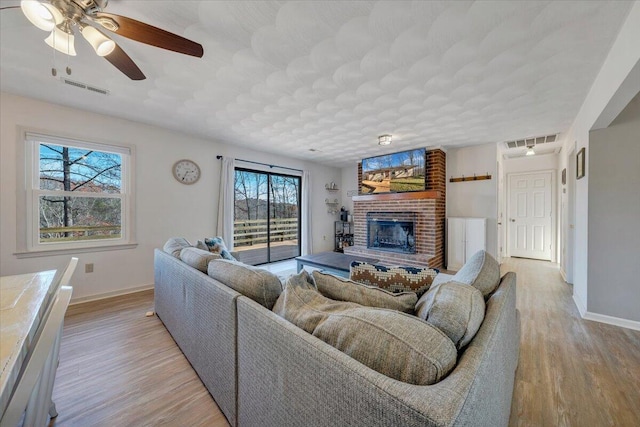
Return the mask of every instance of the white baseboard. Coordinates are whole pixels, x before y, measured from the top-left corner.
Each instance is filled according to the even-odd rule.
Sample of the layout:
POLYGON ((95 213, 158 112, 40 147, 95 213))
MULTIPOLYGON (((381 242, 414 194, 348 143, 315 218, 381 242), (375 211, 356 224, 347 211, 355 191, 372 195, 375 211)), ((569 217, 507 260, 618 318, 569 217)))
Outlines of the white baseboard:
POLYGON ((640 331, 640 322, 606 315, 596 313, 586 312, 582 317, 586 320, 596 321, 597 322, 609 324, 616 326, 630 329, 640 331))
POLYGON ((588 312, 585 307, 580 300, 574 293, 573 297, 574 303, 575 303, 580 315, 583 319, 612 325, 616 326, 640 331, 640 322, 606 315, 596 313, 588 312))
POLYGON ((567 282, 566 275, 566 274, 563 268, 560 268, 560 274, 564 281, 567 282))
POLYGON ((84 297, 72 298, 70 305, 73 305, 87 302, 100 300, 139 292, 147 290, 154 289, 154 284, 149 285, 144 285, 136 287, 115 291, 87 296, 84 297))
POLYGON ((578 310, 581 317, 584 318, 585 314, 587 313, 586 308, 582 303, 582 301, 577 297, 575 293, 574 293, 572 297, 573 297, 573 300, 578 310))

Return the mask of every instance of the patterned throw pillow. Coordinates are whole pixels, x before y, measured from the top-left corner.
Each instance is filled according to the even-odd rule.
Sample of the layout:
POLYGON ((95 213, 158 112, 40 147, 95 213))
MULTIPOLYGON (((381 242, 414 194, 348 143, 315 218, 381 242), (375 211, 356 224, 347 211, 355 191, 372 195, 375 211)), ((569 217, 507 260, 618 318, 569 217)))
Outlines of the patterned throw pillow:
POLYGON ((208 248, 209 251, 213 253, 218 253, 224 259, 233 261, 237 261, 235 257, 232 256, 228 250, 222 237, 219 236, 211 238, 205 238, 204 242, 208 248))
POLYGON ((350 279, 354 281, 368 285, 375 286, 394 292, 415 292, 419 298, 428 291, 434 279, 439 272, 437 269, 412 267, 389 267, 356 261, 352 261, 350 268, 350 279))

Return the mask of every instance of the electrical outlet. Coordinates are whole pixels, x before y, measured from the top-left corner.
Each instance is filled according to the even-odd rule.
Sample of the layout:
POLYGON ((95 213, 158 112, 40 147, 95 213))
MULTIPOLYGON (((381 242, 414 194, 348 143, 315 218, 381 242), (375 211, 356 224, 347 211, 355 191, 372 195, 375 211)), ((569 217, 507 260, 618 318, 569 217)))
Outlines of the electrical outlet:
POLYGON ((94 270, 94 264, 92 263, 88 263, 86 264, 85 265, 85 273, 92 273, 94 270))

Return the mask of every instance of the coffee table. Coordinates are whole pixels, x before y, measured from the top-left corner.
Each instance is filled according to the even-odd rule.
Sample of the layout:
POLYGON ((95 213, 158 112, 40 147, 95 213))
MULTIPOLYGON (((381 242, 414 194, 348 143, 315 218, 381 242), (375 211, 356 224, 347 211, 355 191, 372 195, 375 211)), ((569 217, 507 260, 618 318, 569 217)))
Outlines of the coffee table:
POLYGON ((343 253, 335 252, 323 252, 319 253, 301 256, 295 258, 297 263, 297 271, 300 272, 304 265, 323 269, 340 276, 345 277, 349 276, 350 267, 351 261, 358 261, 370 263, 378 262, 378 259, 369 258, 358 256, 347 255, 343 253))

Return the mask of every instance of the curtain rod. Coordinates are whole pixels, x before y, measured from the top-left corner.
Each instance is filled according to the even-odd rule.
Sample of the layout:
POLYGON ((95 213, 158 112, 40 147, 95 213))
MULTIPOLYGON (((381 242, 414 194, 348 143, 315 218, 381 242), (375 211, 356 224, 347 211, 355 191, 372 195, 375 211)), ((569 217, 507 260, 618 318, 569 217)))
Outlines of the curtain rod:
MULTIPOLYGON (((295 171, 299 172, 303 172, 303 170, 287 167, 285 167, 269 164, 258 162, 240 159, 235 159, 235 160, 247 163, 255 164, 260 165, 267 166, 270 168, 277 168, 295 171)), ((224 157, 221 155, 217 155, 216 157, 217 159, 221 159, 224 157)))

